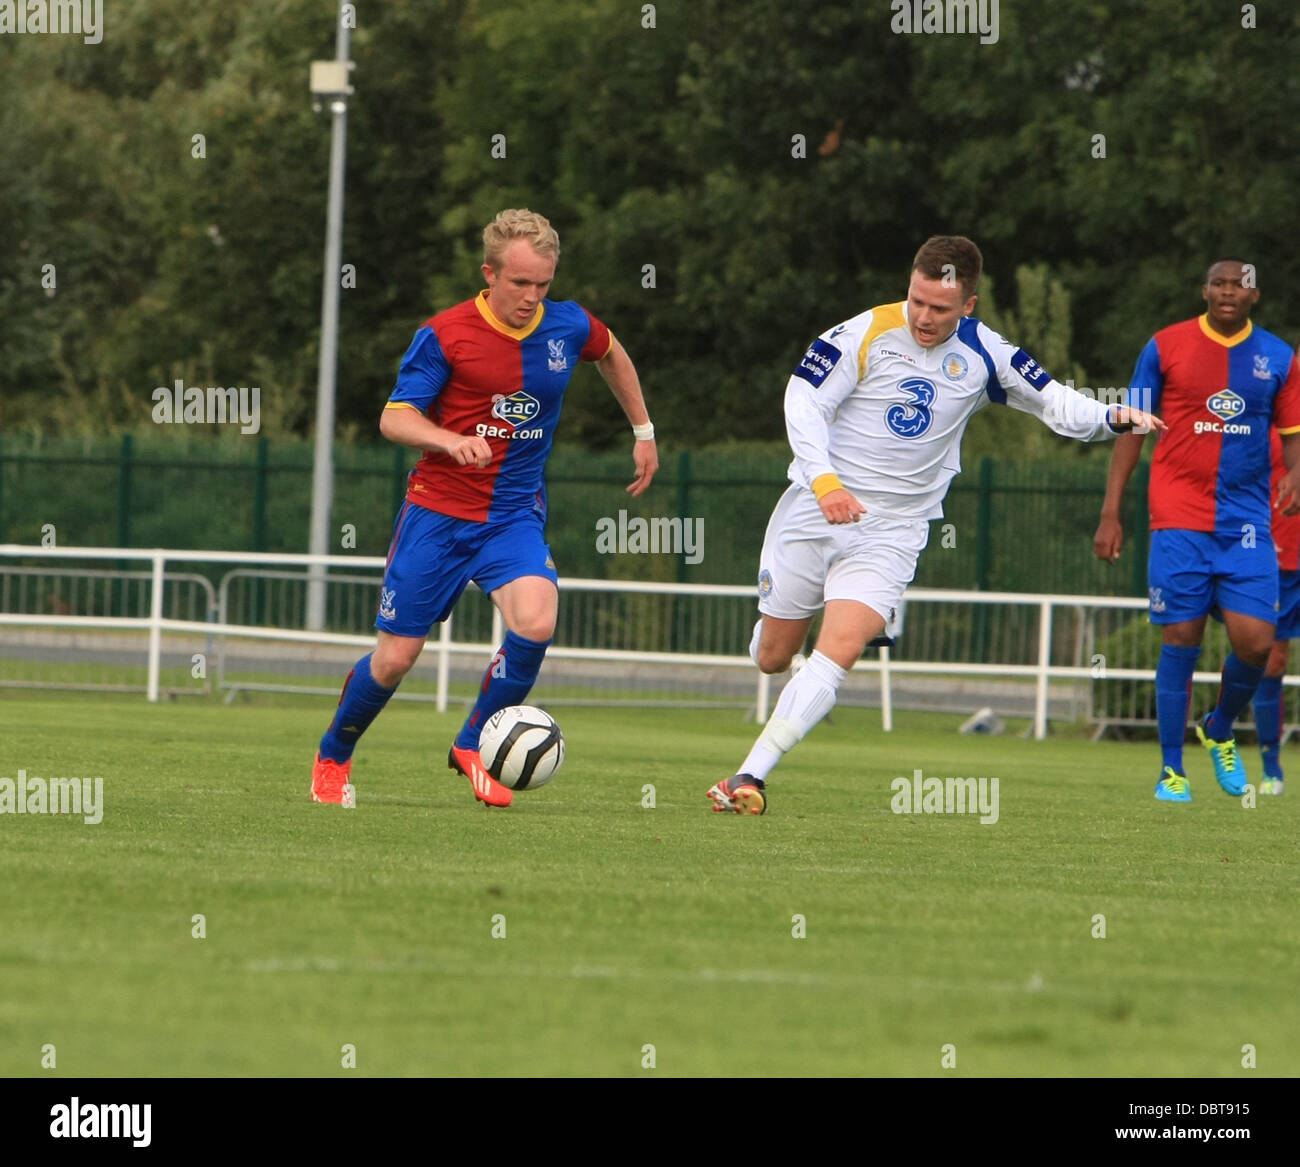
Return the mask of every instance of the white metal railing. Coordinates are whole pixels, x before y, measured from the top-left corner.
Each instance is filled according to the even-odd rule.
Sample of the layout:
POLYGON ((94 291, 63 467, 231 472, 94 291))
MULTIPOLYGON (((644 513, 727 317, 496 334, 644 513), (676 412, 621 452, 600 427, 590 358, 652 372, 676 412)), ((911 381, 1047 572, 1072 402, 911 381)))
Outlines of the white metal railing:
MULTIPOLYGON (((47 626, 146 631, 148 635, 146 694, 150 702, 159 700, 163 633, 184 633, 313 644, 360 646, 372 643, 374 637, 227 623, 222 582, 218 619, 202 621, 168 619, 163 616, 163 580, 168 564, 197 563, 306 567, 317 566, 381 571, 386 562, 381 557, 119 548, 53 547, 0 544, 0 566, 5 559, 147 560, 152 584, 147 617, 103 617, 26 613, 0 613, 0 626, 47 626)), ((883 729, 892 729, 892 679, 897 675, 1022 678, 1034 681, 1033 736, 1046 737, 1051 680, 1096 680, 1094 666, 1052 664, 1053 620, 1059 609, 1144 611, 1145 599, 936 589, 909 589, 898 625, 905 623, 909 606, 920 604, 1016 605, 1037 613, 1037 654, 1033 663, 896 660, 882 647, 875 658, 861 660, 854 670, 879 675, 883 729)), ((630 663, 648 663, 753 669, 747 655, 552 646, 547 658, 630 663)), ((635 594, 754 597, 754 587, 743 585, 699 585, 617 580, 563 579, 562 590, 635 594)), ((450 659, 455 654, 490 652, 502 639, 501 615, 493 609, 492 644, 455 642, 449 619, 424 650, 437 657, 437 708, 446 710, 450 659)), ((757 673, 754 704, 758 721, 766 720, 771 701, 771 677, 757 673)), ((1106 679, 1152 681, 1152 670, 1105 666, 1106 679)), ((1218 673, 1198 671, 1193 679, 1200 684, 1217 682, 1218 673)))

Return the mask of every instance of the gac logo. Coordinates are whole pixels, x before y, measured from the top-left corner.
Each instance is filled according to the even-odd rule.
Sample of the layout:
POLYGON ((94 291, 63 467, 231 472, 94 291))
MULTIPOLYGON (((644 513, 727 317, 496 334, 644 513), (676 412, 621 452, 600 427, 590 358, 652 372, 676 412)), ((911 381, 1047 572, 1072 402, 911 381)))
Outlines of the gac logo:
POLYGON ((517 425, 527 422, 535 418, 540 409, 540 403, 532 396, 521 390, 509 396, 499 395, 494 398, 491 412, 493 416, 517 425))
POLYGON ((1245 410, 1245 402, 1240 396, 1230 390, 1224 390, 1208 398, 1206 404, 1208 410, 1224 420, 1236 417, 1245 410))

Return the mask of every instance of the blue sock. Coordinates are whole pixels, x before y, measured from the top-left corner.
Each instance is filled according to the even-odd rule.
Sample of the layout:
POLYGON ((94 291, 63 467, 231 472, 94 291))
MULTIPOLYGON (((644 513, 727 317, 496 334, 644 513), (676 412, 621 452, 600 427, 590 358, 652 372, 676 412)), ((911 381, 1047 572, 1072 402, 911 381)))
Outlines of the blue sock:
POLYGON ((1280 776, 1282 772, 1280 765, 1279 750, 1282 722, 1282 676, 1265 676, 1261 679, 1253 700, 1254 713, 1264 772, 1267 776, 1280 776))
POLYGON ((484 676, 480 693, 475 705, 455 741, 456 748, 477 750, 482 726, 495 713, 509 706, 523 703, 534 685, 551 640, 539 642, 526 639, 508 630, 503 645, 493 657, 484 676))
POLYGON ((1251 700, 1263 675, 1264 666, 1251 666, 1240 660, 1234 653, 1230 653, 1224 665, 1218 703, 1206 722, 1205 729, 1206 736, 1215 741, 1223 741, 1232 737, 1232 727, 1236 718, 1251 700))
POLYGON ((335 717, 320 742, 319 756, 341 762, 350 760, 358 740, 394 693, 396 687, 386 690, 374 680, 370 670, 371 655, 367 655, 357 662, 345 681, 335 717))
POLYGON ((1162 648, 1156 671, 1156 696, 1158 729, 1162 755, 1162 765, 1181 775, 1185 773, 1183 765, 1183 747, 1186 731, 1191 681, 1200 652, 1199 646, 1177 646, 1165 644, 1162 648))

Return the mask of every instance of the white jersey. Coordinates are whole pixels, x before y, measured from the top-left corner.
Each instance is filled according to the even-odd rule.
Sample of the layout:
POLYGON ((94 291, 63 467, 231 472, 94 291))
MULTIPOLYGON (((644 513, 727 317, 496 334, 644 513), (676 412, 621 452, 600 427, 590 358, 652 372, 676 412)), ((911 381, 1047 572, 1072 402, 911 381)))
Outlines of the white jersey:
MULTIPOLYGON (((832 475, 873 514, 910 519, 942 518, 942 502, 952 478, 960 471, 960 443, 965 427, 975 412, 991 401, 1034 414, 1058 434, 1087 441, 1115 436, 1105 418, 1107 405, 1056 382, 1034 359, 972 316, 964 318, 948 339, 928 349, 916 343, 907 326, 906 301, 871 309, 831 329, 813 341, 786 387, 785 409, 788 437, 795 456, 789 470, 790 481, 816 491, 817 480, 832 475)), ((821 493, 835 481, 817 483, 821 493)))

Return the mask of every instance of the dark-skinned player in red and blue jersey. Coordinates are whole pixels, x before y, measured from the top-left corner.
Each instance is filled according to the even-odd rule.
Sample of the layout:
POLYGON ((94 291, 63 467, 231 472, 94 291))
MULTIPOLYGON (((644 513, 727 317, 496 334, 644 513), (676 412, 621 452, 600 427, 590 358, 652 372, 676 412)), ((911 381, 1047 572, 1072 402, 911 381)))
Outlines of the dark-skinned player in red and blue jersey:
POLYGON ((435 315, 420 328, 401 362, 397 383, 381 417, 381 432, 392 441, 424 451, 395 524, 376 622, 378 644, 348 675, 333 722, 322 737, 313 770, 313 801, 355 806, 350 764, 356 743, 417 660, 432 626, 446 619, 465 587, 473 580, 499 609, 508 632, 484 675, 478 698, 449 752, 449 766, 468 778, 477 799, 490 806, 509 806, 513 793, 487 773, 478 752, 480 730, 493 712, 524 702, 537 677, 557 622, 557 572, 543 534, 547 514, 544 473, 569 379, 579 360, 594 362, 633 426, 635 478, 627 490, 635 496, 645 492, 658 468, 657 448, 634 365, 606 326, 577 303, 546 300, 559 255, 559 237, 546 219, 527 210, 506 210, 485 228, 483 274, 489 287, 473 299, 435 315))
MULTIPOLYGON (((1160 412, 1168 428, 1158 439, 1152 461, 1149 494, 1151 535, 1148 574, 1150 620, 1162 628, 1162 648, 1156 672, 1156 700, 1162 767, 1154 796, 1163 801, 1192 801, 1182 758, 1191 685, 1208 614, 1223 620, 1231 643, 1215 708, 1196 725, 1198 739, 1208 749, 1220 787, 1233 796, 1244 793, 1248 781, 1233 736, 1233 722, 1255 695, 1274 641, 1278 607, 1278 561, 1270 531, 1271 512, 1280 505, 1295 513, 1300 482, 1300 368, 1290 347, 1249 320, 1259 293, 1251 264, 1224 258, 1209 266, 1202 291, 1207 313, 1156 332, 1139 357, 1130 390, 1131 402, 1160 412), (1279 432, 1286 471, 1270 499, 1270 427, 1279 432)), ((1113 452, 1100 525, 1094 537, 1094 552, 1109 563, 1119 558, 1123 535, 1119 515, 1124 488, 1140 455, 1144 435, 1120 435, 1113 452)))

